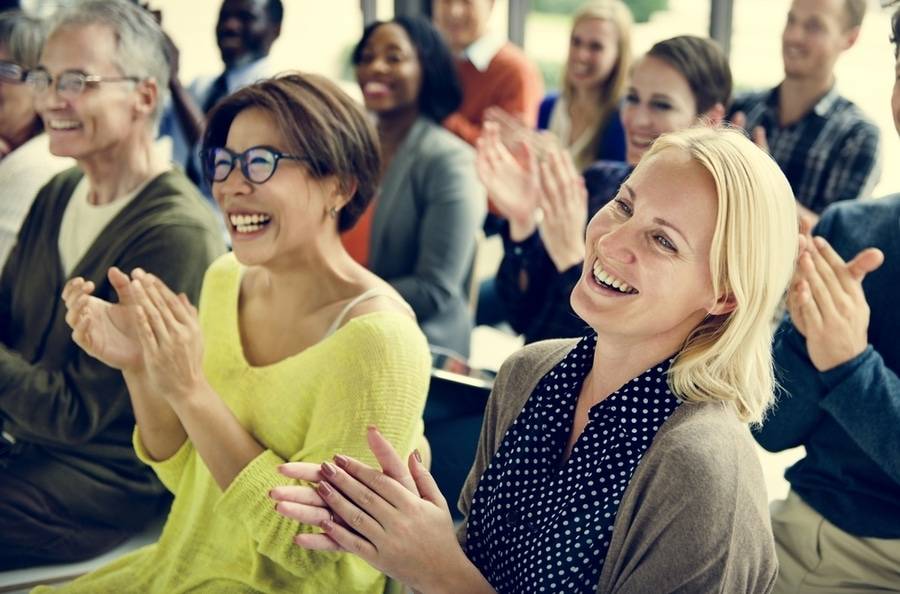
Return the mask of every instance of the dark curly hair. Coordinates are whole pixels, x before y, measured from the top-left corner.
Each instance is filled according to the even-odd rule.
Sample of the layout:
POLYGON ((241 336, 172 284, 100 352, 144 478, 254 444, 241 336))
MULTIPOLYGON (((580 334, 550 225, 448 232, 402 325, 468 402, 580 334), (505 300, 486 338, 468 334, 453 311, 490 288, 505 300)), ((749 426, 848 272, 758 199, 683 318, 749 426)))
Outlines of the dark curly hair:
POLYGON ((418 104, 421 114, 439 123, 453 112, 457 110, 462 101, 462 91, 451 52, 438 32, 428 20, 420 17, 397 16, 393 20, 375 22, 366 27, 360 40, 355 47, 351 56, 351 63, 357 67, 361 61, 362 54, 368 40, 378 27, 393 23, 403 28, 416 50, 422 73, 422 80, 418 100, 418 104))

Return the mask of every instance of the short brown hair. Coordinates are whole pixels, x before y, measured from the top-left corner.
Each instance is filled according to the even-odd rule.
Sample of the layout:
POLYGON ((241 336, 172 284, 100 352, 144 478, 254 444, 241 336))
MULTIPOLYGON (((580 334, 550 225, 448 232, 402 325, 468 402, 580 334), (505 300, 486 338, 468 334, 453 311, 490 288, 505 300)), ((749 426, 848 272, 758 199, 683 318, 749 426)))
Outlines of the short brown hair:
POLYGON ((353 191, 351 198, 341 209, 338 218, 338 230, 342 232, 351 229, 374 197, 379 181, 381 158, 374 128, 361 108, 335 84, 322 76, 312 74, 290 73, 244 87, 217 104, 210 114, 203 140, 203 152, 210 148, 224 146, 231 125, 239 113, 249 108, 257 108, 268 112, 284 136, 289 152, 308 158, 308 168, 312 176, 317 179, 335 176, 343 192, 353 191))
POLYGON ((731 100, 732 88, 732 77, 728 60, 718 44, 710 39, 689 35, 683 35, 664 40, 657 43, 647 52, 647 56, 652 56, 665 62, 680 73, 687 81, 694 96, 698 115, 704 113, 720 102, 727 110, 731 100))
POLYGON ((860 27, 863 21, 867 7, 867 0, 844 0, 844 9, 847 21, 847 29, 850 29, 860 27))

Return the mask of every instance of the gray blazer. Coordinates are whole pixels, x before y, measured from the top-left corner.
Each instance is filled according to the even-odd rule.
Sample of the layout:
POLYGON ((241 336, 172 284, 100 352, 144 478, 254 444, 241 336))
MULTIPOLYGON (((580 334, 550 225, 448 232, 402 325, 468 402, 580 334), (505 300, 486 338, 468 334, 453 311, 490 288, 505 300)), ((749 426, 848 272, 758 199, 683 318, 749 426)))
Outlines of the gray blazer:
POLYGON ((476 175, 473 149, 451 133, 427 119, 419 117, 398 149, 383 179, 373 218, 369 248, 369 268, 390 283, 412 307, 430 344, 451 349, 464 356, 468 356, 472 320, 468 308, 468 284, 471 273, 477 233, 481 228, 486 209, 486 194, 476 175))
MULTIPOLYGON (((659 430, 628 484, 617 513, 611 541, 597 588, 598 594, 695 593, 767 594, 773 589, 778 567, 762 471, 749 430, 728 407, 719 403, 681 404, 659 430)), ((488 402, 475 460, 459 499, 459 509, 467 516, 479 481, 506 434, 543 376, 562 360, 577 343, 577 339, 543 341, 529 345, 509 358, 501 367, 488 402)), ((457 531, 460 542, 465 549, 466 523, 457 531)))

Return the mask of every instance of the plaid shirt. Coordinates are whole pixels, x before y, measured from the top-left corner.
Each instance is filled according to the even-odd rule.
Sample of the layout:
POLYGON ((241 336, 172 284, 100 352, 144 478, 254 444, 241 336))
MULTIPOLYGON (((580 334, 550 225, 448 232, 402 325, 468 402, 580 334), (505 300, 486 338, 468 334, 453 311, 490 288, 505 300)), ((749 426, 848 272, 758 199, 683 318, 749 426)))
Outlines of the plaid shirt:
POLYGON ((879 130, 856 105, 838 94, 833 86, 802 119, 786 127, 779 126, 778 107, 780 86, 770 90, 747 93, 738 97, 731 108, 731 115, 740 110, 747 116, 746 128, 749 133, 758 125, 765 129, 770 152, 783 171, 799 203, 819 214, 830 204, 839 200, 868 197, 879 179, 881 171, 879 155, 879 130))

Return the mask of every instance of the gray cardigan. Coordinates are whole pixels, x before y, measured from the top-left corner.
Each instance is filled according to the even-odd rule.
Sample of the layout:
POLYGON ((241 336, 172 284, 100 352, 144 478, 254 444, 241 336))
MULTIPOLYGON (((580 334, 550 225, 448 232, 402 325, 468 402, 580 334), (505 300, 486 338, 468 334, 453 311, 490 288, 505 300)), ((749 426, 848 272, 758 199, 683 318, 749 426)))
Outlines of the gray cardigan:
POLYGON ((442 346, 468 357, 471 322, 468 307, 468 285, 476 244, 476 234, 480 230, 486 210, 486 193, 476 176, 473 149, 451 133, 427 119, 418 118, 394 156, 383 180, 373 218, 369 248, 369 268, 391 284, 412 307, 430 344, 442 346))
MULTIPOLYGON (((679 592, 702 593, 769 593, 773 588, 778 569, 762 473, 749 431, 724 404, 682 404, 659 430, 630 481, 616 516, 613 535, 597 589, 597 593, 634 594, 679 592)), ((468 517, 474 492, 486 467, 541 378, 566 356, 578 340, 556 340, 531 344, 509 358, 501 368, 488 403, 475 461, 459 499, 460 510, 468 517)), ((465 549, 466 527, 464 523, 457 536, 465 549)))

